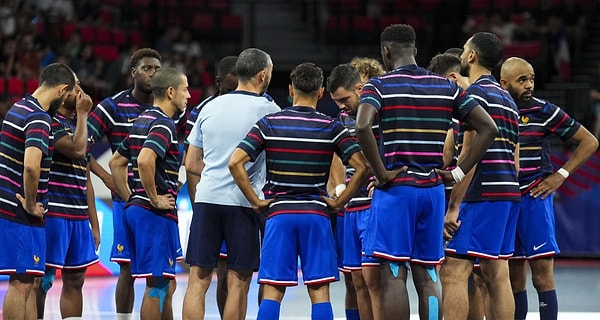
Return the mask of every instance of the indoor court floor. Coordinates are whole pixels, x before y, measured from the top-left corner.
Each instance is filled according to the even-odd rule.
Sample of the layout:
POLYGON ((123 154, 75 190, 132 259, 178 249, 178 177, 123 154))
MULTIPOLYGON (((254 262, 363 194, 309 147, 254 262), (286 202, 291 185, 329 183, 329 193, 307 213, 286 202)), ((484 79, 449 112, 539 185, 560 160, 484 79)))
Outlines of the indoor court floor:
MULTIPOLYGON (((565 259, 557 261, 555 274, 559 304, 559 319, 566 320, 575 320, 600 319, 600 260, 579 260, 565 259)), ((114 319, 114 291, 117 277, 91 277, 86 280, 84 287, 84 306, 83 319, 90 320, 103 320, 114 319)), ((281 307, 281 319, 288 320, 310 319, 310 304, 305 286, 300 286, 288 288, 281 307)), ((59 300, 61 282, 58 278, 47 297, 45 319, 60 319, 59 300)), ((331 284, 331 297, 335 319, 344 319, 344 289, 343 280, 331 284)), ((175 319, 181 319, 181 308, 187 282, 187 274, 183 273, 177 276, 178 287, 174 297, 174 309, 175 319)), ((216 282, 215 277, 207 294, 206 319, 219 319, 215 296, 216 282)), ((258 286, 254 277, 251 285, 248 301, 247 319, 255 319, 258 310, 257 301, 257 292, 258 286)), ((534 289, 529 283, 528 287, 529 301, 529 319, 539 319, 537 312, 537 297, 534 289)), ((139 314, 135 311, 139 311, 144 285, 143 280, 136 280, 136 300, 134 308, 134 319, 139 319, 139 314)), ((412 319, 418 319, 417 310, 417 297, 409 276, 408 287, 411 304, 412 319)), ((0 299, 3 299, 7 285, 7 281, 0 281, 0 299)))

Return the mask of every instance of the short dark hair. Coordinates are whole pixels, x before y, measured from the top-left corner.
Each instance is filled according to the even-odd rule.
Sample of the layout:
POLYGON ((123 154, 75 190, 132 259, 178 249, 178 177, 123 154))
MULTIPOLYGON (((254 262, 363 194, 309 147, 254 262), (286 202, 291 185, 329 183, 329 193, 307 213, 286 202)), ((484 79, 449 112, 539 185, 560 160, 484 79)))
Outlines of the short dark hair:
POLYGON ((430 63, 427 69, 435 73, 440 75, 445 76, 452 71, 459 72, 461 67, 461 60, 456 55, 447 53, 442 53, 444 54, 439 54, 435 56, 431 59, 430 63))
POLYGON ((353 89, 357 84, 361 82, 360 75, 356 69, 348 64, 340 64, 332 69, 327 80, 327 90, 331 93, 335 92, 338 88, 342 87, 349 91, 353 89))
POLYGON ((162 59, 160 54, 156 50, 149 48, 143 48, 136 50, 130 57, 129 65, 130 69, 136 68, 140 60, 141 60, 146 57, 155 58, 161 62, 162 64, 162 59))
POLYGON ((238 57, 236 56, 226 56, 219 61, 217 69, 217 75, 221 77, 225 76, 229 74, 233 75, 237 75, 236 68, 236 64, 238 57))
POLYGON ((446 54, 456 55, 454 56, 460 57, 462 54, 464 49, 456 47, 452 47, 443 52, 446 54))
POLYGON ((236 70, 239 81, 246 82, 253 78, 261 71, 267 69, 271 62, 270 56, 265 52, 259 49, 255 48, 249 48, 242 51, 238 57, 236 64, 236 70))
POLYGON ((498 37, 492 33, 486 32, 479 32, 472 36, 471 41, 471 45, 473 50, 477 51, 478 60, 481 65, 489 70, 491 70, 501 61, 502 57, 502 44, 498 37))
POLYGON ((166 90, 170 87, 176 89, 180 86, 183 81, 183 73, 175 68, 165 67, 157 70, 154 74, 151 79, 151 88, 152 92, 155 97, 166 97, 166 90))
POLYGON ((416 34, 412 26, 405 24, 392 24, 384 29, 381 35, 381 43, 390 42, 414 46, 416 42, 416 34))
POLYGON ((65 64, 61 63, 52 63, 47 66, 42 70, 40 75, 39 80, 40 85, 50 87, 55 87, 63 84, 67 84, 67 90, 69 91, 73 89, 75 85, 75 75, 73 71, 70 67, 65 64))
POLYGON ((302 94, 308 95, 316 93, 322 87, 324 78, 322 69, 313 63, 306 62, 299 65, 292 70, 290 77, 294 90, 298 91, 302 94))

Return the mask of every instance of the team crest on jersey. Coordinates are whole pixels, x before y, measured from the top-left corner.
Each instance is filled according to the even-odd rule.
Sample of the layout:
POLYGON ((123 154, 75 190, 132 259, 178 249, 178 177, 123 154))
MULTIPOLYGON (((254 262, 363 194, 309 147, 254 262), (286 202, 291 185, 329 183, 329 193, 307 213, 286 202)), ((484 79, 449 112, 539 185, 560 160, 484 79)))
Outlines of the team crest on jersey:
POLYGON ((117 244, 117 246, 116 247, 119 254, 122 254, 124 250, 124 246, 121 244, 117 244))
POLYGON ((173 267, 174 263, 173 259, 169 258, 168 261, 170 267, 173 267))
POLYGON ((38 265, 40 260, 40 257, 34 254, 33 256, 33 260, 35 265, 38 265))
POLYGON ((528 116, 521 116, 521 123, 524 124, 528 124, 528 123, 530 120, 528 116))

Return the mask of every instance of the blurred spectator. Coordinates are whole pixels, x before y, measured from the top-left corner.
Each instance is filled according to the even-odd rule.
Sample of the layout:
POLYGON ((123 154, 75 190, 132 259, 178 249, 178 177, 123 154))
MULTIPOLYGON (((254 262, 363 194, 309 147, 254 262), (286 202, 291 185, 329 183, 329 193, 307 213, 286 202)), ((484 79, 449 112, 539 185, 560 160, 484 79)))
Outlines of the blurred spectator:
POLYGON ((23 78, 38 78, 41 70, 41 59, 40 48, 35 46, 34 40, 34 36, 31 34, 24 34, 21 38, 17 49, 18 53, 17 59, 18 65, 19 76, 23 78))
POLYGON ((104 61, 93 54, 93 48, 92 44, 85 44, 83 47, 77 59, 71 60, 70 65, 74 72, 77 74, 81 84, 82 89, 94 99, 99 99, 100 95, 107 86, 107 84, 102 80, 104 69, 104 61))
POLYGON ((174 42, 172 50, 175 52, 181 53, 189 58, 193 58, 200 57, 202 53, 200 43, 192 38, 192 34, 189 29, 185 29, 181 31, 180 37, 174 42))
POLYGON ((519 28, 514 29, 513 38, 514 41, 537 41, 541 39, 541 34, 537 25, 536 19, 529 13, 523 13, 524 17, 519 26, 519 28))
POLYGON ((13 0, 5 0, 0 6, 0 21, 3 21, 0 24, 0 30, 4 36, 12 36, 16 33, 17 27, 16 23, 15 12, 17 9, 17 2, 13 0))
POLYGON ((206 60, 201 58, 197 58, 193 60, 193 64, 191 68, 187 70, 188 76, 188 82, 190 87, 202 87, 206 90, 214 84, 213 78, 214 80, 213 74, 207 67, 208 64, 206 60))
POLYGON ((77 31, 73 31, 69 37, 69 38, 66 43, 64 43, 62 52, 65 57, 70 60, 75 59, 79 56, 82 46, 81 36, 79 32, 77 31))
POLYGON ((508 21, 502 14, 496 12, 491 14, 489 18, 489 31, 494 34, 499 38, 503 45, 507 45, 511 43, 513 38, 513 34, 515 30, 516 26, 512 21, 508 21))
POLYGON ((553 14, 548 19, 547 29, 548 31, 546 37, 551 49, 554 65, 556 72, 563 81, 571 81, 572 77, 571 70, 571 61, 567 30, 560 16, 553 14))
POLYGON ((2 51, 0 54, 0 75, 7 78, 14 77, 18 76, 17 61, 17 43, 16 39, 12 38, 5 38, 3 44, 2 51))

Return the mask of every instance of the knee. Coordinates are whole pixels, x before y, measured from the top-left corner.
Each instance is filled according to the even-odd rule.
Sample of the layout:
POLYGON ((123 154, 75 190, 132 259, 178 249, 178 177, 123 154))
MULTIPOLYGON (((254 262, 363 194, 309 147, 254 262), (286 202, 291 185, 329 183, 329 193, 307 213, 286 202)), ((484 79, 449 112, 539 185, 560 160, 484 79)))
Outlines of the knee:
POLYGON ((556 289, 555 288, 554 281, 552 273, 544 272, 540 273, 532 274, 532 279, 533 285, 538 292, 542 292, 552 290, 556 289))
POLYGON ((81 290, 84 284, 85 272, 64 272, 63 275, 63 285, 66 287, 71 288, 77 290, 81 290))

